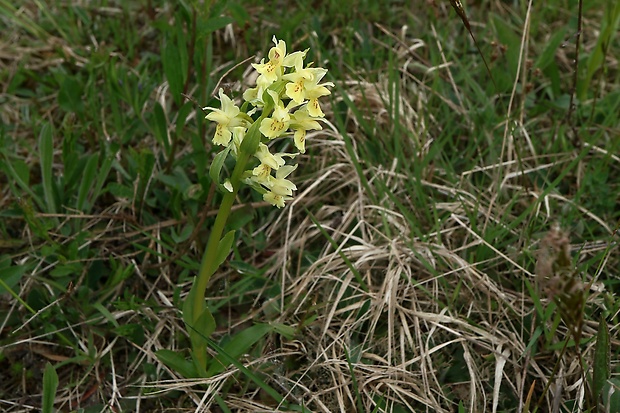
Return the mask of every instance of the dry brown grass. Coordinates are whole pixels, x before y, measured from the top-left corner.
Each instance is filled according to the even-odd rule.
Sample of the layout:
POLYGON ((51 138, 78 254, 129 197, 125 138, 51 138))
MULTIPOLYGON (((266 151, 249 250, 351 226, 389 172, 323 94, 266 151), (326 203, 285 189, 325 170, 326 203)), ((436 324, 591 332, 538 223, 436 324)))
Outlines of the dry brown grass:
MULTIPOLYGON (((442 52, 442 65, 431 66, 424 48, 447 49, 440 35, 434 32, 435 46, 406 32, 375 26, 395 42, 390 45, 399 73, 398 104, 402 145, 408 156, 377 165, 363 158, 366 143, 388 138, 394 129, 391 97, 395 95, 388 75, 357 73, 337 82, 342 93, 334 96, 333 106, 350 100, 358 112, 349 110, 341 130, 332 108, 326 109, 326 129, 308 135, 308 154, 300 158, 298 193, 286 209, 261 223, 247 238, 265 236, 265 249, 253 252, 246 260, 264 271, 265 285, 280 285, 280 296, 261 288, 246 292, 242 304, 229 303, 221 308, 215 340, 257 322, 276 323, 297 327, 294 339, 272 335, 241 361, 246 368, 257 372, 287 400, 317 412, 372 412, 381 398, 386 412, 396 405, 410 411, 454 412, 460 400, 469 412, 499 411, 507 405, 522 411, 531 394, 542 398, 541 410, 557 412, 567 399, 583 405, 586 398, 582 360, 592 360, 598 323, 588 316, 607 309, 601 279, 617 277, 620 262, 614 224, 557 190, 548 190, 526 177, 541 171, 557 174, 574 163, 576 172, 565 175, 568 185, 580 186, 588 163, 606 159, 612 172, 620 172, 620 158, 601 145, 585 144, 589 152, 541 153, 537 139, 551 139, 549 131, 532 127, 516 90, 517 82, 529 83, 525 68, 515 80, 509 111, 515 116, 493 125, 479 141, 490 144, 501 138, 501 157, 456 171, 438 157, 415 177, 404 163, 423 162, 446 126, 428 105, 435 98, 456 113, 466 132, 476 124, 465 93, 452 76, 456 65, 442 52), (577 209, 590 231, 571 245, 571 234, 555 227, 547 235, 538 229, 554 222, 562 210, 577 209), (435 72, 455 93, 450 99, 430 87, 435 72), (564 322, 542 315, 559 295, 564 322), (423 196, 437 222, 431 222, 415 198, 423 196), (579 351, 561 346, 572 338, 582 342, 579 351), (593 259, 605 251, 597 265, 580 265, 593 259), (421 189, 411 193, 409 182, 415 179, 421 189), (541 289, 527 289, 537 278, 541 289), (504 231, 484 232, 500 226, 504 231)), ((13 297, 0 296, 4 316, 0 332, 17 316, 23 321, 9 341, 3 339, 0 349, 9 364, 23 361, 27 369, 40 371, 45 362, 69 362, 59 369, 61 384, 55 407, 67 411, 101 402, 109 410, 122 411, 122 400, 133 399, 136 411, 218 411, 218 394, 233 412, 275 412, 281 407, 233 366, 212 378, 187 380, 158 361, 154 353, 161 349, 181 349, 188 342, 176 303, 189 292, 189 282, 178 283, 184 257, 200 257, 205 228, 199 225, 187 242, 168 250, 162 232, 181 229, 191 218, 162 217, 156 224, 144 224, 133 200, 109 196, 97 213, 36 214, 40 218, 59 218, 59 227, 48 232, 53 241, 65 245, 78 236, 62 234, 62 226, 80 220, 88 234, 81 246, 100 251, 93 260, 114 260, 131 270, 131 277, 99 300, 105 310, 50 332, 32 326, 45 323, 45 312, 54 306, 61 313, 85 298, 77 297, 89 267, 77 275, 71 291, 32 315, 13 297), (146 325, 144 343, 140 346, 110 332, 113 326, 146 325), (128 292, 151 306, 108 306, 128 292), (72 341, 87 357, 78 360, 58 334, 72 341)), ((29 244, 4 246, 16 262, 38 260, 35 269, 20 286, 19 297, 27 297, 36 282, 54 295, 54 288, 44 280, 58 263, 48 263, 38 254, 46 242, 36 240, 22 219, 9 222, 29 244)), ((13 47, 11 57, 0 55, 5 68, 16 70, 17 59, 30 58, 29 69, 41 70, 59 60, 57 46, 76 59, 66 47, 50 44, 37 48, 13 47), (39 58, 54 49, 52 58, 39 58)), ((41 374, 10 389, 20 395, 0 405, 11 413, 39 408, 41 374)), ((227 283, 244 277, 228 266, 213 277, 212 301, 227 299, 227 283)), ((11 95, 0 113, 3 122, 20 124, 20 111, 30 104, 11 95)), ((166 83, 152 93, 173 121, 175 116, 166 83)), ((228 28, 214 40, 222 49, 236 41, 242 51, 248 46, 228 28)), ((458 149, 477 137, 462 134, 448 144, 458 149)), ((11 132, 14 141, 26 136, 34 147, 34 137, 21 127, 11 132)), ((5 185, 0 203, 7 206, 15 200, 5 185)), ((29 148, 22 147, 24 162, 37 165, 29 148)), ((178 156, 191 152, 190 142, 181 143, 178 156)), ((524 63, 527 59, 527 35, 523 35, 524 63)), ((215 214, 205 206, 202 220, 215 214)), ((154 138, 140 144, 157 148, 154 138)), ((342 44, 337 33, 332 36, 333 45, 342 44)), ((620 342, 612 338, 613 352, 617 352, 620 342)), ((609 325, 614 338, 619 325, 609 325)), ((617 69, 617 62, 610 56, 610 67, 617 69)), ((157 162, 155 173, 166 167, 157 162)), ((570 60, 562 50, 560 60, 570 60)))

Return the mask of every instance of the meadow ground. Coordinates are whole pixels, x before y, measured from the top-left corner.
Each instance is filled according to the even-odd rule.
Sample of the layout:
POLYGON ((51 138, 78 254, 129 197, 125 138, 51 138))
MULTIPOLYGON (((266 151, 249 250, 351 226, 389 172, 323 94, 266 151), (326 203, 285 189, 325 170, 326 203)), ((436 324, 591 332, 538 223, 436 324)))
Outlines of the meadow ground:
POLYGON ((272 412, 534 412, 620 411, 619 351, 620 99, 620 3, 611 0, 534 2, 472 1, 461 12, 448 1, 288 0, 257 6, 251 1, 0 1, 0 411, 272 412), (237 230, 230 255, 209 283, 207 303, 218 325, 209 342, 210 363, 219 363, 207 377, 196 377, 189 361, 189 337, 180 309, 189 291, 222 199, 208 172, 216 150, 211 140, 215 129, 199 106, 218 107, 217 88, 222 85, 235 100, 255 81, 249 65, 267 54, 273 37, 286 40, 290 51, 309 49, 308 60, 329 70, 325 80, 335 84, 324 101, 324 128, 307 134, 307 152, 294 160, 300 165, 291 177, 299 189, 284 209, 273 208, 251 189, 241 189, 227 227, 237 230))

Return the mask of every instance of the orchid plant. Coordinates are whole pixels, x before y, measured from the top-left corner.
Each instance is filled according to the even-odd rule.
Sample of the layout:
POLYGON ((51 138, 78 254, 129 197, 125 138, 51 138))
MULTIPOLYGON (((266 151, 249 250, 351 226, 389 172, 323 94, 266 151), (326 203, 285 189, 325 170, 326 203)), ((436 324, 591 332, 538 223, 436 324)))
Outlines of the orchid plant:
MULTIPOLYGON (((222 235, 238 191, 245 184, 262 194, 264 201, 281 209, 291 199, 297 187, 289 178, 297 166, 286 163, 305 151, 306 131, 322 129, 320 122, 324 115, 318 99, 331 93, 328 87, 335 86, 330 82, 322 82, 327 70, 304 63, 308 50, 287 54, 286 42, 272 37, 275 45, 268 53, 268 59, 252 65, 258 74, 255 87, 247 89, 243 94, 243 102, 240 107, 219 88, 218 92, 221 108, 205 107, 206 118, 216 123, 213 144, 224 147, 215 157, 210 169, 210 176, 224 195, 206 246, 199 272, 183 305, 183 318, 190 336, 192 350, 193 368, 185 367, 186 375, 210 376, 214 370, 209 368, 207 348, 208 339, 216 327, 214 318, 206 304, 205 295, 210 278, 224 261, 230 252, 234 238, 234 230, 222 235), (269 144, 275 140, 292 138, 296 151, 291 153, 274 153, 269 144), (235 160, 235 166, 229 177, 221 179, 224 162, 229 156, 235 160)), ((163 352, 157 355, 164 361, 180 370, 181 362, 170 353, 163 352)))

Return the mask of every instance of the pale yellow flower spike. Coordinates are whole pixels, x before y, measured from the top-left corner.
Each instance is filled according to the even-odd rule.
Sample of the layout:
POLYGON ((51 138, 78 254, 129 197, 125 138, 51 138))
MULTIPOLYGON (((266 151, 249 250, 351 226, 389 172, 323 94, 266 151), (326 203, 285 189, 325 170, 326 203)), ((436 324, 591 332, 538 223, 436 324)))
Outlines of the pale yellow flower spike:
MULTIPOLYGON (((298 165, 286 165, 285 157, 293 158, 300 153, 304 153, 307 131, 323 129, 318 121, 325 116, 319 102, 320 97, 332 94, 328 88, 335 85, 331 82, 320 83, 328 71, 323 68, 316 68, 310 63, 304 68, 304 61, 308 50, 287 54, 287 45, 283 40, 279 40, 274 36, 272 40, 274 44, 270 49, 266 57, 256 64, 252 64, 258 73, 255 87, 246 89, 243 93, 243 99, 253 107, 243 114, 229 97, 219 90, 221 109, 207 107, 211 112, 205 117, 216 123, 216 130, 213 142, 218 145, 229 146, 233 157, 237 159, 247 132, 254 119, 260 119, 259 131, 262 135, 253 155, 259 161, 259 165, 245 172, 251 174, 248 179, 261 186, 264 200, 279 208, 285 207, 285 202, 292 199, 293 192, 297 190, 296 185, 286 178, 296 169, 298 165), (271 153, 266 140, 292 136, 295 147, 300 152, 294 153, 271 153), (257 112, 270 108, 273 100, 273 109, 258 118, 257 112), (262 99, 267 96, 264 92, 268 92, 268 102, 262 99)), ((229 179, 222 184, 226 191, 232 192, 234 188, 229 179)))

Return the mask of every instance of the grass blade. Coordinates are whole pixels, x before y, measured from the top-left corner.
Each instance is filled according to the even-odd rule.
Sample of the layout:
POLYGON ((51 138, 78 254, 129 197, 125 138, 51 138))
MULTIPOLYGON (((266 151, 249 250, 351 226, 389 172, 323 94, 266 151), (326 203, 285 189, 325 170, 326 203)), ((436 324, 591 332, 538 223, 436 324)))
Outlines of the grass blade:
MULTIPOLYGON (((86 164, 83 175, 82 180, 79 187, 76 208, 81 211, 83 210, 88 213, 92 204, 86 202, 87 196, 91 188, 95 187, 95 183, 98 163, 98 157, 95 153, 89 157, 89 158, 86 164)), ((92 198, 92 203, 94 203, 96 199, 92 198)))
POLYGON ((224 370, 227 364, 232 362, 230 360, 237 360, 241 355, 249 350, 252 346, 266 335, 274 330, 270 324, 256 324, 238 333, 228 342, 224 344, 216 360, 212 361, 208 373, 209 377, 219 373, 224 370))
POLYGON ((57 212, 55 205, 53 185, 53 173, 52 169, 53 157, 53 145, 52 128, 47 122, 41 130, 39 138, 39 149, 41 172, 44 195, 48 210, 44 212, 55 213, 57 212))
POLYGON ((597 335, 597 339, 595 348, 593 368, 593 395, 598 402, 604 387, 611 374, 610 369, 610 338, 608 326, 605 319, 602 315, 599 323, 599 327, 597 335))
POLYGON ((249 379, 266 392, 271 397, 279 403, 282 404, 285 402, 283 397, 272 387, 254 373, 248 369, 236 359, 227 353, 225 349, 219 346, 215 341, 208 339, 210 347, 217 351, 219 357, 223 362, 231 364, 234 366, 249 379))
POLYGON ((489 75, 490 79, 494 86, 496 91, 498 91, 497 85, 496 85, 489 66, 475 37, 472 30, 469 20, 460 0, 449 0, 453 8, 462 21, 465 27, 469 33, 483 61, 485 67, 489 75))
POLYGON ((59 380, 55 368, 48 362, 45 368, 43 378, 43 390, 42 413, 51 413, 54 411, 53 407, 59 380))

